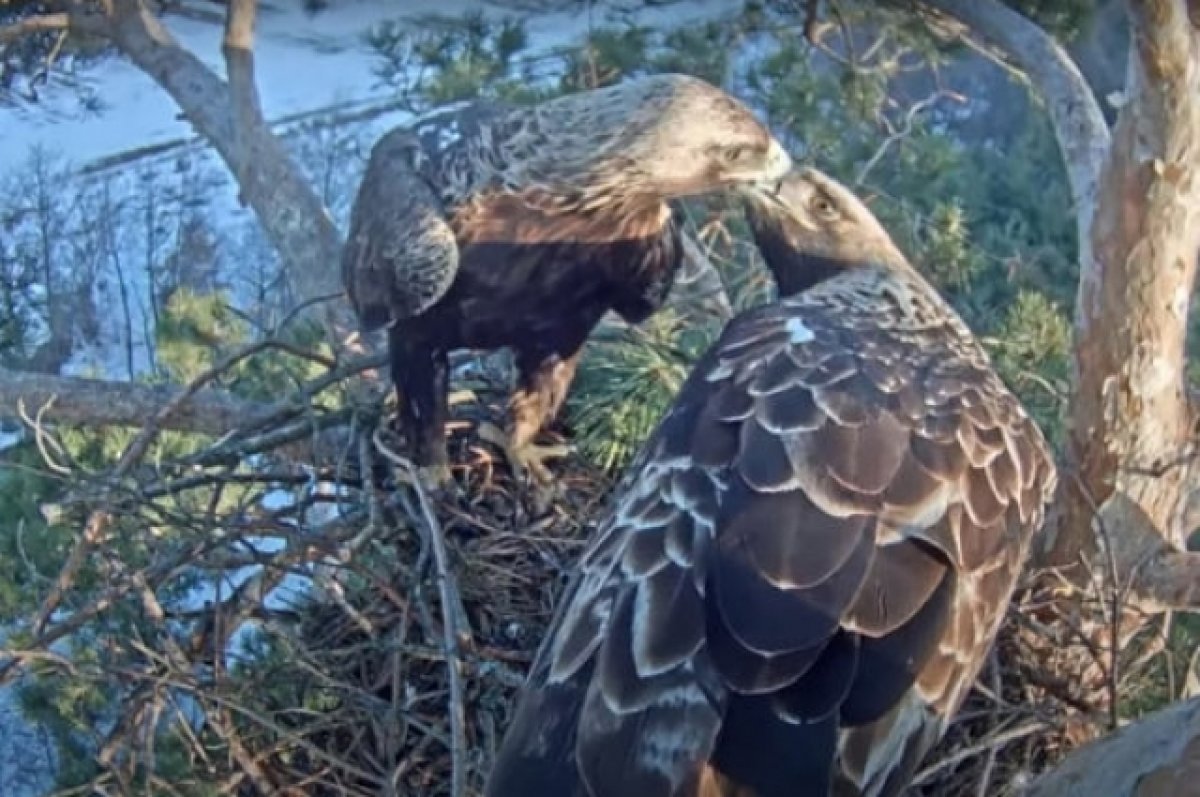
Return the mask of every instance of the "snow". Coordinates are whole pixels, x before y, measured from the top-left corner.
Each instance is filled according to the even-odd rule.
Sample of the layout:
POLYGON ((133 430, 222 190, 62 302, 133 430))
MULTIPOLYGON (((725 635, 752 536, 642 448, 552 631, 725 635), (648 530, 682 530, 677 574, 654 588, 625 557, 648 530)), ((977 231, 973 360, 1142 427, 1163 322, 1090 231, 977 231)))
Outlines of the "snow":
POLYGON ((6 430, 0 427, 0 452, 16 445, 24 440, 24 434, 19 430, 6 430))
MULTIPOLYGON (((477 10, 493 17, 518 16, 514 10, 480 0, 332 0, 329 8, 315 16, 307 15, 299 0, 262 0, 256 27, 255 69, 264 115, 273 120, 341 105, 390 99, 388 87, 380 86, 371 69, 378 60, 363 37, 375 25, 383 21, 411 19, 430 14, 454 16, 477 10)), ((80 165, 129 150, 191 137, 195 134, 169 96, 138 68, 117 58, 90 70, 84 79, 102 105, 100 114, 80 106, 78 95, 68 86, 51 86, 42 90, 38 105, 0 110, 0 127, 4 132, 0 155, 0 173, 19 165, 31 147, 39 143, 68 152, 80 165)), ((526 28, 534 51, 565 44, 583 37, 589 27, 622 19, 620 8, 598 8, 590 14, 564 12, 535 14, 528 18, 526 28)), ((210 22, 191 17, 169 16, 165 23, 179 43, 224 77, 219 17, 210 22)), ((736 0, 690 0, 687 4, 648 8, 637 13, 638 22, 652 25, 698 23, 740 7, 736 0)), ((211 13, 211 4, 184 4, 211 13)))

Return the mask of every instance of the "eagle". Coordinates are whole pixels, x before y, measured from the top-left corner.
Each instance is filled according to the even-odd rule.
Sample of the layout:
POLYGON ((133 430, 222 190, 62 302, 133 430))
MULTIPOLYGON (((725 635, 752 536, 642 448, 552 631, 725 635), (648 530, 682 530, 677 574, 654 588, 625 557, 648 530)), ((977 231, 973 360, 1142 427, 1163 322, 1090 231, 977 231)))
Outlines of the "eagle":
POLYGON ((565 797, 814 797, 899 795, 960 705, 986 658, 1058 476, 1044 435, 998 376, 966 324, 902 254, 876 218, 852 192, 818 170, 797 167, 774 188, 742 191, 752 234, 778 289, 779 299, 736 316, 692 370, 669 410, 630 467, 565 591, 521 694, 489 779, 487 796, 554 795, 565 797))
POLYGON ((780 178, 793 166, 789 154, 742 102, 701 79, 681 74, 656 74, 521 107, 489 102, 474 103, 385 134, 374 146, 351 212, 350 230, 341 265, 344 285, 361 327, 368 333, 387 326, 391 370, 399 405, 398 420, 418 469, 428 484, 441 488, 450 482, 444 427, 447 416, 448 351, 460 349, 512 349, 518 373, 505 432, 492 428, 514 469, 546 487, 553 481, 541 460, 562 450, 533 445, 534 438, 563 406, 584 342, 605 313, 613 310, 629 323, 640 323, 662 306, 684 256, 680 229, 669 204, 670 200, 780 178))

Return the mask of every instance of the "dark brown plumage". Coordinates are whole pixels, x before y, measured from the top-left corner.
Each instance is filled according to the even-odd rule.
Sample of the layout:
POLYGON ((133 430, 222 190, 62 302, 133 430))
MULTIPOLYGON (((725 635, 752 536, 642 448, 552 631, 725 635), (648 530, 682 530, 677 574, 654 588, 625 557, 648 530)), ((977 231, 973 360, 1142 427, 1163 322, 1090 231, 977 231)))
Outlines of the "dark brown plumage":
POLYGON ((902 256, 870 212, 849 191, 812 169, 795 170, 774 193, 749 196, 750 224, 783 298, 738 316, 696 366, 616 492, 615 503, 583 557, 534 665, 489 782, 488 797, 544 794, 601 797, 814 797, 899 794, 968 691, 989 649, 1057 475, 1043 435, 1001 381, 964 323, 902 256))
POLYGON ((439 483, 448 477, 444 432, 448 350, 513 348, 519 373, 507 438, 510 457, 545 481, 532 438, 561 409, 585 338, 608 310, 614 310, 631 323, 641 322, 662 305, 682 258, 680 238, 667 201, 755 181, 778 179, 791 166, 788 155, 744 105, 702 80, 681 75, 658 75, 551 100, 533 108, 479 106, 433 119, 416 129, 390 132, 375 146, 351 217, 351 230, 342 265, 348 296, 367 331, 390 324, 389 345, 403 426, 415 448, 415 460, 439 483))

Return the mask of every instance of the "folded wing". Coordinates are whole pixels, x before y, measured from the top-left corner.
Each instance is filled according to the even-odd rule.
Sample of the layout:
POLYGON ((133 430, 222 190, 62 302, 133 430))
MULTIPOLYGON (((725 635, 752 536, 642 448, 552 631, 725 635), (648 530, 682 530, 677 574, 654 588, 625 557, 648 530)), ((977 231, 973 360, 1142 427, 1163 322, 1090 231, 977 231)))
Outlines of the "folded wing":
POLYGON ((695 370, 621 487, 612 515, 590 548, 542 651, 498 760, 490 795, 540 794, 533 774, 557 773, 558 793, 589 795, 827 795, 831 793, 892 794, 901 789, 968 689, 993 637, 1054 474, 1042 436, 991 371, 982 354, 942 345, 954 329, 858 336, 846 333, 849 322, 818 302, 802 299, 758 309, 737 319, 695 370))

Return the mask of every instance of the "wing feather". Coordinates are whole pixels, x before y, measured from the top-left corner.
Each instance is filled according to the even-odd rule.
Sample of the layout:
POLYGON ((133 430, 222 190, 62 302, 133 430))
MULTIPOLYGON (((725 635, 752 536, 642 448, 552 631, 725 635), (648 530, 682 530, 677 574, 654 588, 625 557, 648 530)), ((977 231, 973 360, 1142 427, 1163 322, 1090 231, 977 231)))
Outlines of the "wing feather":
MULTIPOLYGON (((969 688, 1001 617, 1026 545, 1053 485, 1053 467, 1045 441, 986 365, 983 353, 936 337, 957 334, 955 324, 902 334, 873 329, 856 344, 842 306, 822 305, 810 293, 735 318, 690 375, 673 406, 622 482, 608 523, 583 559, 581 585, 561 608, 557 646, 544 647, 527 691, 542 696, 571 685, 581 697, 573 752, 583 794, 695 795, 700 772, 725 795, 751 788, 758 796, 825 795, 833 784, 876 797, 898 793, 969 688)), ((523 742, 506 737, 504 751, 523 742)))
POLYGON ((376 330, 396 320, 418 315, 441 299, 450 288, 458 271, 459 250, 441 201, 414 164, 417 142, 405 129, 389 132, 375 145, 351 212, 350 228, 341 263, 343 283, 352 306, 366 331, 376 330))

